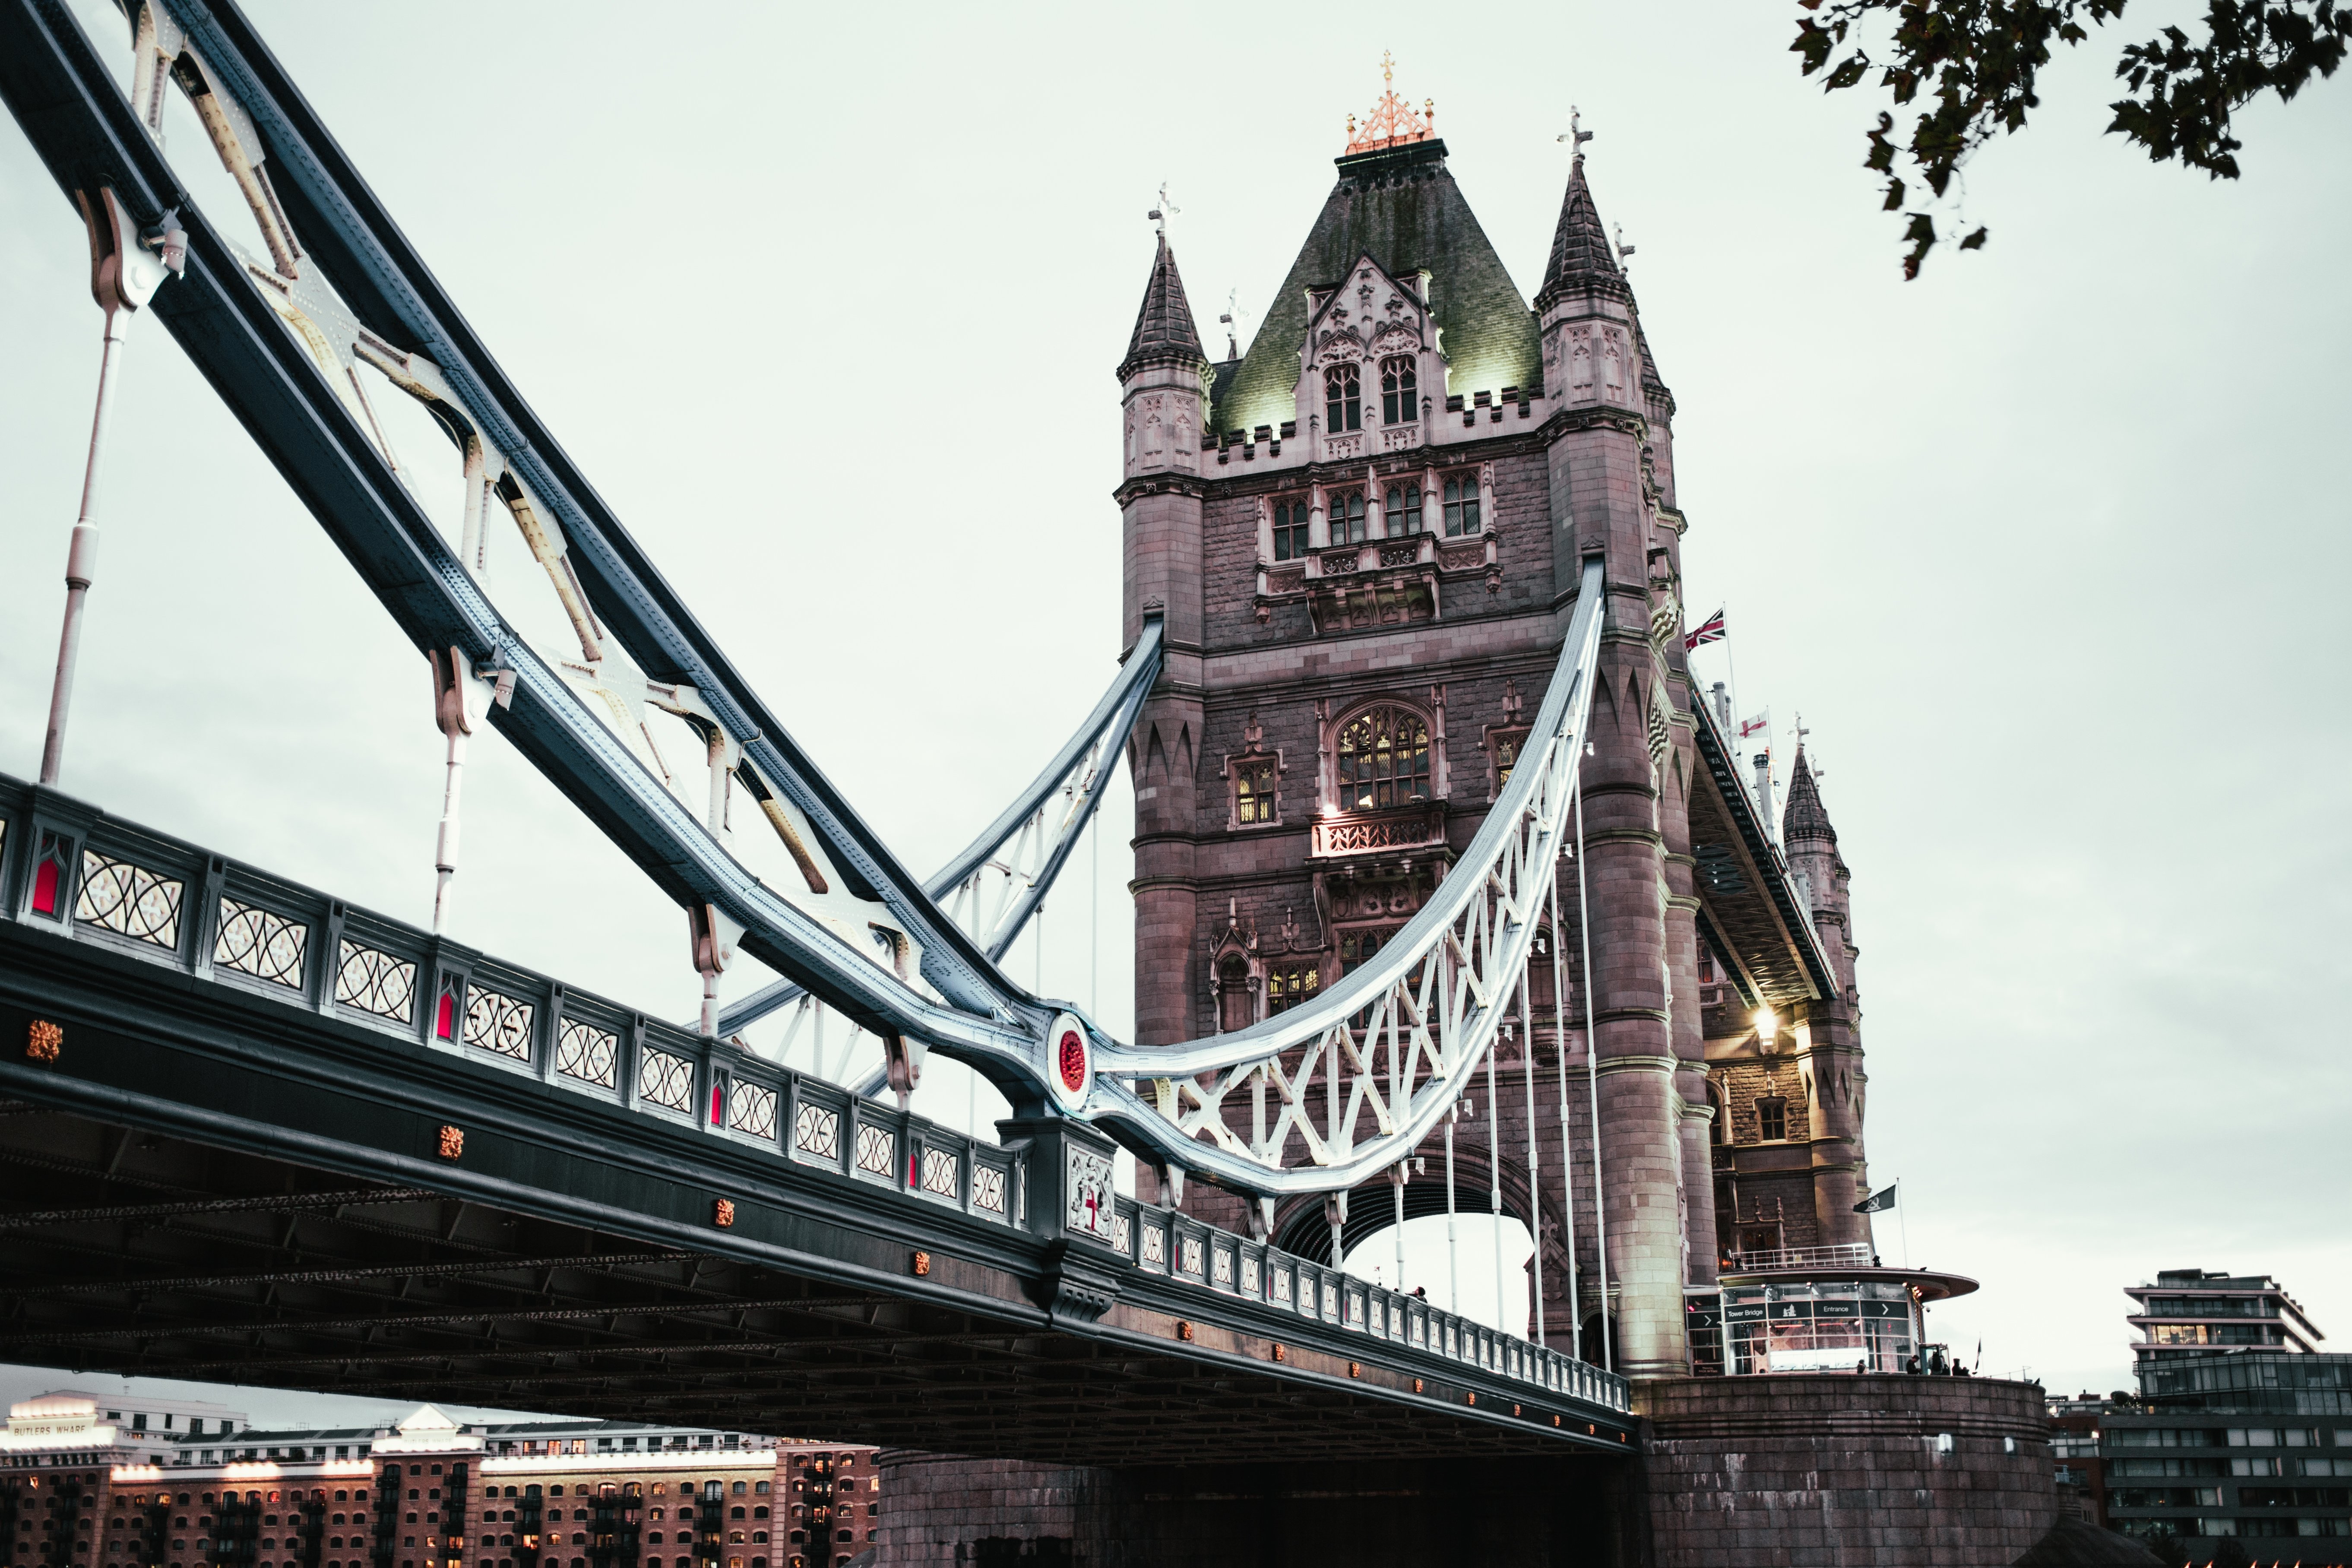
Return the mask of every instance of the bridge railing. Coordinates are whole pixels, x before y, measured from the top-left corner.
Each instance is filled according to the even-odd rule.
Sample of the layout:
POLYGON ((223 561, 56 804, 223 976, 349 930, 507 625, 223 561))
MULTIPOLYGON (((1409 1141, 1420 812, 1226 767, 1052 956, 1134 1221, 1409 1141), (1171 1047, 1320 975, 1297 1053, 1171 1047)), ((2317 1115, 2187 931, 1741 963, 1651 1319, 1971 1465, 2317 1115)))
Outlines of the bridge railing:
POLYGON ((1022 1226, 1022 1153, 955 1131, 539 973, 98 812, 58 793, 0 779, 0 859, 10 916, 225 985, 708 1133, 1014 1227, 1022 1226))
MULTIPOLYGON (((120 819, 61 794, 0 776, 0 906, 8 917, 206 981, 609 1104, 1012 1228, 1060 1237, 1065 1216, 1032 1201, 1029 1152, 975 1138, 536 973, 120 819)), ((1381 1342, 1394 1352, 1475 1370, 1487 1378, 1623 1413, 1631 1407, 1624 1381, 1592 1365, 1281 1248, 1210 1226, 1190 1215, 1116 1196, 1111 1210, 1108 1248, 1138 1272, 1381 1342)))
POLYGON ((1875 1255, 1868 1243, 1847 1243, 1746 1251, 1732 1254, 1726 1272, 1748 1273, 1829 1268, 1873 1268, 1875 1255))
POLYGON ((1138 1269, 1297 1316, 1304 1321, 1364 1334, 1406 1352, 1421 1353, 1620 1412, 1631 1409, 1626 1380, 1589 1363, 1329 1266, 1211 1226, 1180 1211, 1142 1205, 1122 1195, 1113 1212, 1110 1246, 1138 1269))

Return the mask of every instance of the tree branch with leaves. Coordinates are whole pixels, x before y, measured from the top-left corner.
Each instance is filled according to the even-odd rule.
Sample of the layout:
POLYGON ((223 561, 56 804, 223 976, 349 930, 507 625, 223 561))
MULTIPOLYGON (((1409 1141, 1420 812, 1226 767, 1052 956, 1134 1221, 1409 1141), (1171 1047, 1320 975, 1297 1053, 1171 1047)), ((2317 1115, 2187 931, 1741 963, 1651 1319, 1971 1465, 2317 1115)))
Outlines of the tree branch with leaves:
MULTIPOLYGON (((1885 177, 1883 209, 1906 216, 1904 276, 1913 279, 1939 238, 1935 215, 1914 189, 1944 202, 1968 157, 1995 136, 2022 131, 2038 100, 2038 78, 2057 47, 2082 46, 2095 28, 2121 18, 2128 0, 1801 0, 1794 51, 1806 76, 1822 76, 1824 91, 1847 90, 1874 81, 1911 120, 1906 129, 1885 110, 1869 133, 1865 167, 1885 177)), ((2108 133, 2120 133, 2159 163, 2177 161, 2217 179, 2240 176, 2234 112, 2268 91, 2290 100, 2315 78, 2331 78, 2352 45, 2352 10, 2338 11, 2337 0, 2209 0, 2200 37, 2169 25, 2147 42, 2123 46, 2115 72, 2127 91, 2113 104, 2108 133)), ((1980 225, 1957 242, 1960 250, 1981 248, 1989 232, 1980 225)))

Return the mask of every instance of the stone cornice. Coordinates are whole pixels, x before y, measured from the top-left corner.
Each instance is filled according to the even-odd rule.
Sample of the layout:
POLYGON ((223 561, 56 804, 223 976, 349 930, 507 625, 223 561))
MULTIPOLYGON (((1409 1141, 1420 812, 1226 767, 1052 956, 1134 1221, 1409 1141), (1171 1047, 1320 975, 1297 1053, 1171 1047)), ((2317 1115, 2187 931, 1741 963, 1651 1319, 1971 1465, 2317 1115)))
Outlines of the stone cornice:
POLYGON ((1113 501, 1122 509, 1138 497, 1157 494, 1179 494, 1202 500, 1209 494, 1207 482, 1197 477, 1173 472, 1162 472, 1134 477, 1125 481, 1112 491, 1113 501))

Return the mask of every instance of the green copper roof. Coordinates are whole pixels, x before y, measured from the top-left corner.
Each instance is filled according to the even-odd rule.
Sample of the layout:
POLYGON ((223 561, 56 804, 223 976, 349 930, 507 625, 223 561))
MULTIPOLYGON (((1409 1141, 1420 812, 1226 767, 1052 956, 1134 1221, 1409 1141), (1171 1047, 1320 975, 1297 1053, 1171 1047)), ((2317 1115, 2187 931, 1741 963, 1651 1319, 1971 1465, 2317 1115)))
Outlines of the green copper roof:
POLYGON ((1499 394, 1506 385, 1540 391, 1541 369, 1535 318, 1444 164, 1444 143, 1432 141, 1338 160, 1340 174, 1235 374, 1224 386, 1213 416, 1216 429, 1232 430, 1279 424, 1295 416, 1294 395, 1307 319, 1307 290, 1315 284, 1337 284, 1366 253, 1400 278, 1424 268, 1432 274, 1433 311, 1450 367, 1449 395, 1499 394))

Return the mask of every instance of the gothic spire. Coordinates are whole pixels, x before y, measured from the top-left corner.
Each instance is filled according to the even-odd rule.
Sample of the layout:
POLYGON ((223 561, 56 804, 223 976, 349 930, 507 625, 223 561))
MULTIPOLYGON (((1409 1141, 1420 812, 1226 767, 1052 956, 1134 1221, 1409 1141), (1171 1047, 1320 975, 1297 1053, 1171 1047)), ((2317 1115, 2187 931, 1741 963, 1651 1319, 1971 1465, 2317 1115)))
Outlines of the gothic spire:
POLYGON ((1544 279, 1534 303, 1539 313, 1563 296, 1588 293, 1623 300, 1630 298, 1630 291, 1601 222, 1584 173, 1585 159, 1580 151, 1574 159, 1544 279))
POLYGON ((1834 845, 1838 838, 1820 796, 1811 768, 1800 741, 1784 808, 1782 833, 1784 843, 1791 847, 1802 840, 1821 841, 1834 845))
POLYGON ((1207 363, 1184 289, 1163 229, 1127 355, 1117 371, 1122 381, 1140 368, 1155 364, 1196 366, 1207 363))

